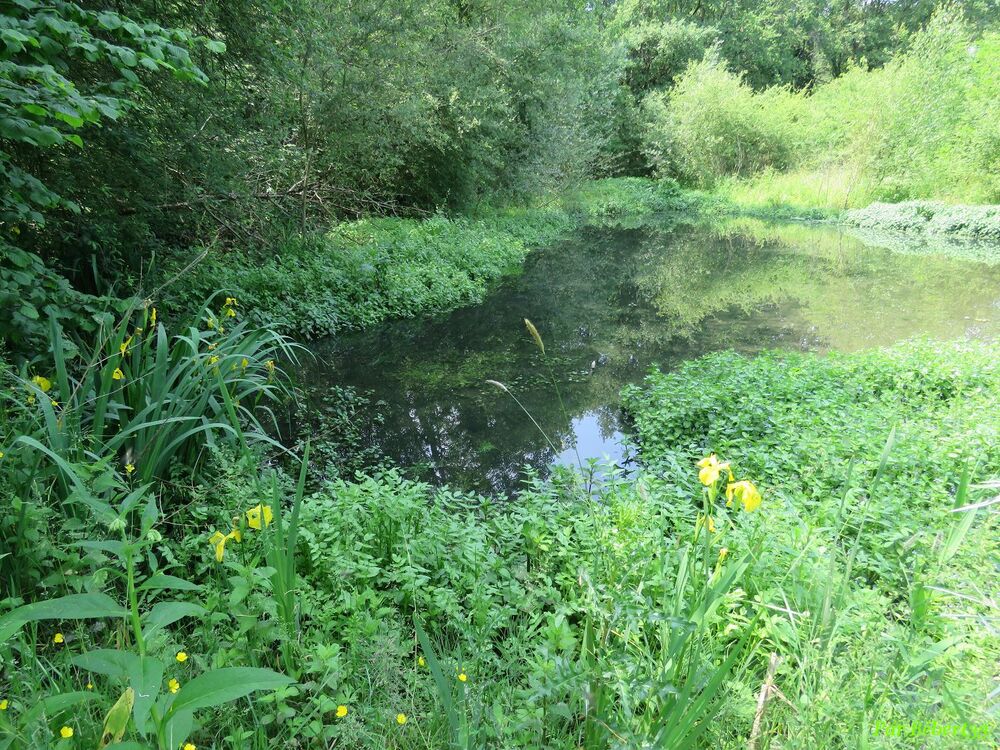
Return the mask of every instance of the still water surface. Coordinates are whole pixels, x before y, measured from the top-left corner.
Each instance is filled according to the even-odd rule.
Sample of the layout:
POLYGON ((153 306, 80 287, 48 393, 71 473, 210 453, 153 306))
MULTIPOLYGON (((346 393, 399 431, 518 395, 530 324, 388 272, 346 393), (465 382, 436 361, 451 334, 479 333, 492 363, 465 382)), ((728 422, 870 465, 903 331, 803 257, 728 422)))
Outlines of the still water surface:
POLYGON ((908 337, 997 339, 1000 334, 1000 265, 976 260, 976 254, 953 245, 948 256, 880 239, 883 247, 836 227, 778 224, 743 219, 712 225, 686 225, 669 222, 635 229, 589 228, 528 258, 523 273, 500 284, 483 303, 431 319, 394 322, 363 333, 318 343, 306 377, 316 407, 322 408, 324 392, 333 386, 352 386, 372 399, 367 411, 359 415, 364 440, 388 459, 434 482, 485 492, 511 494, 520 484, 526 464, 544 475, 556 464, 596 458, 627 462, 618 394, 624 384, 638 382, 651 366, 669 369, 684 360, 724 348, 747 354, 774 348, 821 352, 883 346, 908 337), (504 383, 522 402, 557 446, 554 451, 509 395, 485 383, 488 378, 504 383), (534 321, 546 343, 548 368, 522 325, 524 316, 534 321), (557 379, 565 408, 560 408, 550 377, 557 379))

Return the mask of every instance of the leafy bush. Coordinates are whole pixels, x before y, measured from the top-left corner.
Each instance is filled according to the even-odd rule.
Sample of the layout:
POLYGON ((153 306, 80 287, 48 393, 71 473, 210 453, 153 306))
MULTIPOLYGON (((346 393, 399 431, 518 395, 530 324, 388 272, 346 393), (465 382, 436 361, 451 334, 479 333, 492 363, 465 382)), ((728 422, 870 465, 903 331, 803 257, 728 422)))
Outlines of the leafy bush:
POLYGON ((661 174, 674 174, 697 186, 711 186, 727 175, 750 176, 768 167, 783 168, 788 164, 791 151, 792 132, 787 123, 775 116, 776 106, 792 95, 779 88, 757 95, 739 76, 729 72, 715 54, 702 61, 691 64, 670 93, 653 94, 644 101, 649 123, 646 148, 649 158, 661 174))
MULTIPOLYGON (((947 715, 956 722, 986 720, 983 702, 998 651, 976 624, 949 620, 948 613, 975 590, 996 586, 996 569, 985 562, 996 554, 996 518, 981 511, 951 512, 970 501, 969 481, 1000 474, 1000 423, 992 406, 1000 396, 1000 368, 991 345, 914 343, 886 350, 820 357, 774 352, 750 360, 727 351, 685 364, 673 373, 651 373, 644 388, 630 388, 624 400, 634 419, 644 465, 680 485, 692 460, 710 451, 720 452, 759 480, 769 501, 762 531, 769 543, 746 595, 799 614, 766 620, 763 648, 782 653, 786 666, 778 672, 783 691, 797 704, 797 711, 778 708, 772 720, 789 741, 796 737, 807 746, 849 743, 867 723, 862 705, 903 717, 919 715, 942 688, 957 698, 947 715), (884 676, 874 691, 866 676, 873 670, 884 676), (816 695, 830 696, 831 703, 814 704, 816 695), (920 593, 936 587, 933 603, 920 593), (834 666, 823 653, 838 653, 834 666)), ((995 616, 995 606, 977 598, 976 616, 995 616)))
POLYGON ((910 201, 896 204, 873 203, 867 207, 846 212, 843 219, 848 223, 866 229, 924 232, 936 235, 947 235, 994 241, 1000 241, 1000 206, 951 206, 943 203, 923 201, 910 201))
POLYGON ((61 342, 67 358, 74 358, 78 353, 74 342, 80 338, 94 336, 102 326, 109 325, 115 315, 123 312, 131 301, 105 297, 96 297, 77 292, 64 277, 48 268, 37 255, 0 242, 0 329, 9 350, 17 362, 32 362, 48 357, 50 320, 57 319, 64 334, 61 342))

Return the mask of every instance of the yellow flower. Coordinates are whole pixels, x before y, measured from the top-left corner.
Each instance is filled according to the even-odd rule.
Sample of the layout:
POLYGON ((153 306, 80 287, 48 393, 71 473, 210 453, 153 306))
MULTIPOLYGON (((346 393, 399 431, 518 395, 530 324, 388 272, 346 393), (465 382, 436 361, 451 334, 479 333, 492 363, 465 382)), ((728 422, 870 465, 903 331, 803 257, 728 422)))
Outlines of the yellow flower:
POLYGON ((712 454, 697 463, 699 470, 699 480, 703 485, 708 486, 714 485, 723 470, 727 471, 732 476, 728 463, 720 462, 716 454, 712 454))
POLYGON ((123 372, 120 368, 116 368, 113 372, 112 378, 117 381, 122 380, 124 376, 123 372))
POLYGON ((53 642, 57 644, 64 644, 64 637, 61 632, 57 632, 53 638, 53 642))
POLYGON ((230 308, 227 308, 226 313, 227 317, 236 317, 236 313, 234 309, 230 308))
POLYGON ((157 318, 157 311, 155 307, 153 307, 151 312, 150 321, 150 327, 155 327, 157 318))
POLYGON ((268 371, 273 373, 276 367, 275 363, 273 360, 270 360, 266 361, 265 366, 268 371))
POLYGON ((91 690, 93 690, 94 687, 92 682, 88 682, 86 685, 86 689, 91 690))
POLYGON ((224 554, 225 545, 228 540, 233 539, 237 542, 241 542, 241 535, 238 529, 235 529, 228 534, 224 535, 220 532, 216 531, 212 534, 209 540, 211 544, 215 547, 215 555, 217 562, 222 562, 224 554))
POLYGON ((59 402, 55 400, 51 400, 51 405, 53 408, 57 408, 59 406, 59 402))
POLYGON ((29 395, 27 399, 27 403, 30 405, 35 403, 36 400, 34 395, 29 395))
POLYGON ((241 361, 241 367, 244 369, 248 368, 249 362, 248 358, 244 357, 243 357, 241 361))
POLYGON ((226 297, 225 304, 224 302, 224 307, 231 307, 237 305, 237 299, 234 297, 226 297))
POLYGON ((130 475, 134 472, 136 468, 132 463, 129 463, 125 465, 125 470, 128 475, 130 475))
POLYGON ((716 533, 716 528, 714 520, 710 515, 707 520, 707 526, 710 533, 716 533))
POLYGON ((168 682, 168 688, 171 693, 177 693, 180 688, 180 684, 178 680, 172 677, 168 682))
POLYGON ((397 724, 402 725, 406 724, 407 720, 407 716, 402 713, 397 713, 396 720, 397 724))
POLYGON ((129 336, 119 347, 121 354, 125 354, 132 340, 132 336, 129 336))
POLYGON ((460 681, 464 683, 468 680, 466 673, 462 672, 458 675, 459 682, 460 681))
POLYGON ((51 381, 43 376, 36 375, 30 381, 37 386, 41 390, 45 392, 49 391, 51 387, 51 381))
POLYGON ((727 556, 729 551, 727 547, 722 547, 719 552, 718 561, 720 563, 724 561, 727 556))
POLYGON ((5 454, 1 451, 0 452, 0 459, 2 459, 3 458, 5 454))
POLYGON ((732 505, 734 499, 740 502, 746 512, 751 512, 755 510, 760 506, 762 499, 759 492, 752 482, 748 480, 742 480, 738 482, 730 482, 727 486, 726 492, 727 500, 727 507, 732 505))
POLYGON ((272 508, 268 505, 259 504, 246 512, 247 521, 249 526, 253 529, 258 530, 262 528, 261 523, 263 517, 263 523, 264 527, 269 526, 273 517, 272 508))
POLYGON ((175 656, 176 661, 182 663, 188 659, 188 655, 183 651, 178 651, 175 656))
POLYGON ((417 659, 418 666, 423 667, 427 664, 426 663, 424 658, 421 654, 421 656, 418 656, 418 661, 417 659))
POLYGON ((210 317, 207 322, 207 327, 211 329, 216 327, 216 321, 215 319, 210 317))
POLYGON ((63 726, 60 730, 60 734, 62 738, 67 739, 73 737, 74 731, 72 727, 68 726, 63 726))
POLYGON ((336 715, 338 718, 342 718, 347 715, 348 711, 347 706, 343 705, 339 705, 336 710, 336 715))
POLYGON ((208 359, 208 365, 213 365, 215 364, 219 361, 219 357, 215 355, 214 355, 208 359))
POLYGON ((4 700, 0 700, 0 711, 5 711, 7 710, 9 705, 9 701, 6 699, 2 699, 4 700))
POLYGON ((192 743, 188 742, 183 746, 182 750, 197 750, 196 746, 192 743))

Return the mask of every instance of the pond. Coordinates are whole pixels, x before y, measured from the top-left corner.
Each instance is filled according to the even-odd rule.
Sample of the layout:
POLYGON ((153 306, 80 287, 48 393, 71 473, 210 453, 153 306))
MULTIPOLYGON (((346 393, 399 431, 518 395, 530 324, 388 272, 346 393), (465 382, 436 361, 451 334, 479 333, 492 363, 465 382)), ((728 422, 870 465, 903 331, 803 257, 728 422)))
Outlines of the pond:
POLYGON ((317 343, 306 377, 313 409, 323 409, 333 387, 352 387, 370 399, 353 417, 362 446, 432 482, 489 493, 514 494, 528 465, 544 477, 555 464, 602 459, 623 464, 629 460, 618 396, 623 385, 640 381, 649 367, 671 368, 680 362, 722 348, 748 354, 772 347, 821 352, 882 346, 910 337, 995 339, 1000 332, 1000 265, 987 263, 981 248, 954 243, 939 248, 897 238, 863 238, 837 226, 769 223, 747 219, 694 225, 667 220, 637 228, 588 228, 528 257, 522 274, 502 282, 482 303, 429 319, 394 322, 365 332, 317 343), (521 319, 532 319, 544 340, 548 358, 542 359, 521 319), (501 381, 539 423, 536 427, 509 394, 485 381, 501 381))

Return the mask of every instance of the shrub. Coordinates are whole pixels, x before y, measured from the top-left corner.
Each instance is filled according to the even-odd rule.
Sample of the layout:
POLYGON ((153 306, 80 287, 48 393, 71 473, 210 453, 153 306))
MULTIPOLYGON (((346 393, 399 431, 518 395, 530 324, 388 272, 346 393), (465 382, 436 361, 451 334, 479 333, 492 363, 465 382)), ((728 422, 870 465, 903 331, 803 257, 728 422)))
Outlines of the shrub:
POLYGON ((649 123, 647 134, 647 154, 661 174, 675 174, 694 185, 710 187, 725 176, 750 176, 768 167, 782 168, 788 164, 792 131, 774 112, 793 96, 782 89, 774 89, 757 96, 740 76, 730 73, 715 54, 700 62, 691 64, 670 94, 652 94, 644 103, 649 123))

